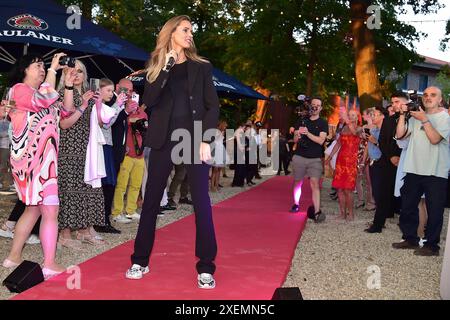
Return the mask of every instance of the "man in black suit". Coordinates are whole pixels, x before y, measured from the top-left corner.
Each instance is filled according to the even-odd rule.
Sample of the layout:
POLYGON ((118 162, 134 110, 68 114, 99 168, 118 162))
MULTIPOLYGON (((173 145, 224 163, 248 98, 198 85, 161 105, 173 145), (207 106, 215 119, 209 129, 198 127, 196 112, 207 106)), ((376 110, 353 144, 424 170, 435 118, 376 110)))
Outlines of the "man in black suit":
MULTIPOLYGON (((394 139, 396 128, 396 114, 389 115, 385 114, 380 130, 380 134, 378 140, 378 145, 383 155, 372 165, 377 167, 377 171, 381 173, 372 175, 375 180, 373 184, 373 188, 378 188, 378 190, 374 190, 373 194, 378 194, 378 201, 376 198, 376 211, 372 225, 363 231, 370 233, 381 233, 385 223, 386 219, 394 217, 395 205, 394 189, 395 185, 395 180, 398 163, 400 158, 401 150, 394 139)), ((391 101, 393 112, 399 110, 400 105, 405 103, 409 100, 408 95, 400 91, 395 93, 391 97, 391 101)), ((376 107, 379 112, 385 112, 382 108, 376 107)))

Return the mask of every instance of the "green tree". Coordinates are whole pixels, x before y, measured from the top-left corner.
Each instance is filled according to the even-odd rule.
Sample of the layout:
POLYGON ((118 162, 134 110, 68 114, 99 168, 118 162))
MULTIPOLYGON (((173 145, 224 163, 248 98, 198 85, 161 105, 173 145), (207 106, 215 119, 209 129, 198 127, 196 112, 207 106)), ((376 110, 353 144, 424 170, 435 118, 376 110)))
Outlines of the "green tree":
POLYGON ((442 95, 446 102, 450 104, 450 67, 449 65, 445 65, 441 70, 436 77, 436 83, 438 86, 442 91, 442 95))

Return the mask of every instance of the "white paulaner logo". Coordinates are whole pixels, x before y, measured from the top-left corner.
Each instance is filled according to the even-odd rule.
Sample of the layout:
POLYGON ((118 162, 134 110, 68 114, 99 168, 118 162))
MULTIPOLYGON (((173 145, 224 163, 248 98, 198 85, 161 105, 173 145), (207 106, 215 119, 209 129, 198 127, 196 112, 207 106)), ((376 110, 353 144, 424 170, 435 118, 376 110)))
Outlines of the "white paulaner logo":
POLYGON ((41 31, 48 29, 48 25, 47 22, 42 19, 30 14, 25 13, 27 14, 23 14, 12 17, 7 21, 8 25, 15 28, 19 29, 23 29, 41 31))

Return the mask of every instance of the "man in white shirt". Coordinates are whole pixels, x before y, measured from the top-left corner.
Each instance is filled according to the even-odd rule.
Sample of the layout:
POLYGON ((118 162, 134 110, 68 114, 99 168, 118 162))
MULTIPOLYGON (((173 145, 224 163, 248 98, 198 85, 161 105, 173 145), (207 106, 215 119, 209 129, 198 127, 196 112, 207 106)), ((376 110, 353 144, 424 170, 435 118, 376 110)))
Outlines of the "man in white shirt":
POLYGON ((441 90, 436 87, 428 87, 424 92, 422 100, 425 110, 413 111, 409 112, 411 116, 406 126, 405 116, 407 109, 406 105, 402 106, 396 132, 397 138, 402 139, 410 136, 410 141, 406 155, 403 169, 406 174, 401 192, 402 196, 402 209, 400 219, 400 227, 405 241, 392 244, 395 249, 416 249, 415 254, 425 256, 439 255, 439 245, 446 199, 443 195, 447 187, 448 172, 450 167, 449 137, 450 133, 450 117, 447 111, 440 107, 442 96, 441 90), (417 226, 419 222, 418 205, 422 195, 425 194, 428 218, 425 234, 426 242, 422 248, 418 248, 417 226))

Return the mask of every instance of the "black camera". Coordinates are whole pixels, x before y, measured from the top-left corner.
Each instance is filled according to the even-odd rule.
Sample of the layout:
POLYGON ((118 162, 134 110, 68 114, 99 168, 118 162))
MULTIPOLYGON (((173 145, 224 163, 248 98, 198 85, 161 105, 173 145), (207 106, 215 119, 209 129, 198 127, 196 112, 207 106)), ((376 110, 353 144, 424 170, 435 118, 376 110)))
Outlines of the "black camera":
POLYGON ((75 58, 67 56, 61 56, 59 60, 59 64, 62 66, 66 65, 71 68, 74 68, 75 66, 75 58))
POLYGON ((406 104, 408 113, 412 111, 420 111, 421 108, 423 108, 422 100, 421 99, 418 95, 416 90, 414 90, 409 94, 410 96, 410 102, 409 102, 406 104))
POLYGON ((364 131, 366 135, 371 135, 370 130, 369 128, 364 128, 364 131))
MULTIPOLYGON (((303 95, 299 95, 297 99, 301 102, 300 103, 295 109, 296 113, 299 118, 301 127, 305 127, 307 119, 309 119, 311 114, 311 99, 308 97, 303 95)), ((308 147, 308 142, 301 134, 298 143, 299 147, 306 148, 308 147)))
POLYGON ((134 133, 138 133, 143 137, 145 136, 148 126, 148 121, 144 119, 140 119, 133 123, 131 123, 131 128, 133 132, 134 133))

